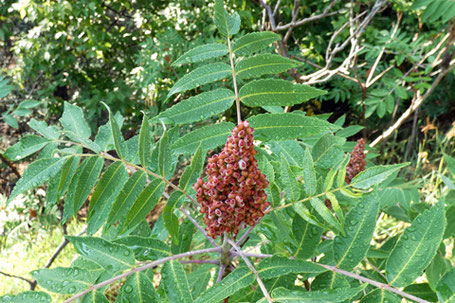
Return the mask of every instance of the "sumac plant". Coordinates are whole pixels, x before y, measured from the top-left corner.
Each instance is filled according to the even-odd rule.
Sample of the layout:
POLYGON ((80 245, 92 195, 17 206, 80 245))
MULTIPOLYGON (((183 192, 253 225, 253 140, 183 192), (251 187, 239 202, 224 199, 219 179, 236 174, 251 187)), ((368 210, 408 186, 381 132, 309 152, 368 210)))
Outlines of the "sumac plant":
POLYGON ((199 46, 188 51, 175 61, 173 65, 194 64, 194 68, 180 78, 170 90, 168 98, 185 98, 154 117, 144 116, 138 135, 125 141, 121 131, 123 117, 108 110, 110 120, 93 136, 80 107, 65 103, 59 126, 49 126, 43 121, 31 120, 28 125, 40 135, 27 135, 4 153, 9 159, 18 160, 39 152, 16 185, 8 200, 47 182, 47 208, 61 206, 62 225, 76 215, 89 197, 85 235, 66 237, 78 254, 70 266, 38 269, 31 273, 41 290, 1 297, 0 302, 50 302, 51 298, 47 291, 64 295, 64 302, 202 302, 401 302, 402 298, 418 302, 452 302, 455 295, 455 272, 447 258, 443 240, 454 236, 453 230, 446 231, 446 207, 444 198, 433 204, 421 202, 415 189, 396 176, 407 163, 375 167, 369 159, 365 168, 364 140, 352 151, 355 144, 345 139, 353 134, 352 128, 342 128, 343 121, 329 123, 324 117, 307 116, 301 111, 287 111, 290 107, 322 95, 325 91, 285 80, 287 70, 299 67, 299 63, 266 50, 281 37, 272 32, 256 32, 239 36, 240 18, 237 13, 227 14, 222 0, 215 0, 214 21, 221 37, 220 42, 199 46), (237 116, 237 126, 221 115, 234 105, 237 116), (380 218, 384 218, 401 227, 385 234, 380 218), (151 225, 145 217, 155 208, 160 217, 151 225), (195 96, 195 88, 204 92, 195 96))

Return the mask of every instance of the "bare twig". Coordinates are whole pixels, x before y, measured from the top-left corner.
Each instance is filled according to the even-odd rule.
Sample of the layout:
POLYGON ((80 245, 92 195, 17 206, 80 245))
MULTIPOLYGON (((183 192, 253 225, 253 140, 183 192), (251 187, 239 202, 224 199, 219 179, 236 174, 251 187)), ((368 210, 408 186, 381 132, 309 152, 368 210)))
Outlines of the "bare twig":
POLYGON ((33 290, 33 288, 32 288, 35 283, 36 282, 23 277, 17 275, 6 273, 2 271, 0 271, 0 274, 5 276, 8 277, 22 280, 26 282, 31 285, 30 286, 31 290, 33 290))
POLYGON ((412 102, 410 107, 399 117, 395 123, 374 140, 370 145, 370 147, 373 147, 383 140, 387 138, 404 123, 407 118, 428 98, 437 86, 442 79, 455 67, 454 62, 446 69, 442 70, 434 81, 431 87, 427 90, 423 96, 418 95, 416 99, 412 102))
POLYGON ((0 160, 1 160, 6 163, 6 165, 10 167, 14 174, 19 178, 21 178, 21 175, 13 163, 7 159, 0 153, 0 160))
POLYGON ((220 261, 218 260, 182 260, 178 262, 182 264, 213 264, 220 265, 220 261))
POLYGON ((235 249, 245 262, 251 271, 255 274, 256 278, 257 281, 260 288, 268 302, 271 303, 273 302, 265 286, 260 278, 258 273, 252 264, 242 251, 233 240, 229 239, 228 241, 235 249))
POLYGON ((225 264, 221 264, 221 266, 220 266, 217 278, 216 283, 218 283, 223 279, 224 273, 226 269, 227 266, 225 264))
MULTIPOLYGON (((367 78, 365 86, 368 88, 369 87, 377 80, 372 80, 375 71, 385 51, 385 45, 381 50, 371 69, 369 74, 367 78)), ((391 35, 392 40, 395 36, 397 32, 402 16, 402 12, 398 12, 397 15, 397 21, 395 25, 391 35)), ((393 65, 389 67, 392 69, 393 65)))
POLYGON ((285 25, 279 26, 276 27, 275 31, 280 31, 296 27, 311 22, 339 13, 341 11, 337 11, 329 13, 329 12, 332 8, 339 0, 333 0, 324 10, 324 11, 320 14, 305 18, 301 20, 296 21, 297 13, 296 15, 291 22, 285 25))
POLYGON ((214 247, 219 247, 219 246, 210 236, 209 237, 205 231, 189 213, 182 207, 181 206, 180 210, 193 224, 194 225, 199 229, 214 247))
MULTIPOLYGON (((244 252, 242 251, 243 256, 247 257, 262 258, 267 258, 272 256, 273 255, 266 254, 252 253, 244 252)), ((233 252, 232 255, 235 256, 242 256, 237 252, 233 252)))
POLYGON ((331 266, 323 264, 317 263, 315 263, 325 268, 337 273, 356 279, 360 281, 365 282, 376 287, 387 290, 387 291, 395 293, 401 296, 412 300, 421 303, 430 303, 430 302, 417 297, 407 293, 399 290, 386 284, 378 282, 374 280, 361 276, 357 274, 353 273, 340 269, 335 266, 331 266))
POLYGON ((120 280, 133 274, 139 272, 149 269, 164 263, 168 261, 179 259, 195 255, 200 254, 215 252, 221 252, 221 248, 210 248, 208 249, 197 250, 186 252, 181 254, 175 255, 154 261, 142 266, 134 268, 122 274, 97 284, 96 284, 66 300, 62 303, 67 303, 72 302, 90 292, 98 289, 120 280))
POLYGON ((232 72, 233 83, 235 96, 236 105, 237 117, 237 122, 239 123, 242 121, 240 107, 240 101, 236 79, 235 65, 234 62, 234 54, 232 50, 230 39, 231 38, 227 37, 227 40, 229 52, 229 56, 232 72))

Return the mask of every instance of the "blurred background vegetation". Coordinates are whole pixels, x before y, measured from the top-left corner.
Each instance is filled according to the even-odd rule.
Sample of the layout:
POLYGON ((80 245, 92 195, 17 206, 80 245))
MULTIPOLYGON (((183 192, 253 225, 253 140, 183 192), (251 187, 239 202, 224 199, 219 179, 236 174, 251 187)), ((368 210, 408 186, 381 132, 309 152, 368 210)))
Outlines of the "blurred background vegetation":
MULTIPOLYGON (((219 40, 212 18, 213 2, 204 0, 135 0, 2 0, 0 4, 0 156, 0 270, 27 276, 27 272, 42 266, 60 241, 62 232, 57 230, 59 208, 46 209, 43 188, 5 209, 5 200, 30 158, 17 163, 3 155, 4 150, 30 131, 27 122, 33 119, 54 123, 61 116, 64 100, 85 108, 85 114, 93 129, 105 124, 108 118, 101 101, 126 118, 123 123, 127 139, 135 135, 140 123, 141 111, 146 111, 152 117, 196 91, 165 101, 168 92, 179 76, 190 70, 187 66, 174 67, 170 65, 189 48, 219 40)), ((363 137, 370 143, 401 119, 388 137, 378 141, 376 165, 412 161, 412 167, 402 176, 404 181, 411 181, 422 201, 434 201, 444 192, 455 189, 449 178, 440 178, 450 173, 444 166, 443 153, 454 155, 455 119, 454 28, 455 0, 326 0, 284 1, 228 0, 226 6, 239 12, 242 20, 241 32, 272 30, 282 35, 283 39, 276 48, 277 53, 306 63, 300 67, 280 76, 327 90, 328 94, 304 104, 294 106, 310 115, 324 115, 348 128, 353 140, 363 137)), ((27 283, 17 284, 9 277, 0 274, 0 294, 19 291, 28 288, 27 283)), ((385 220, 383 231, 393 232, 393 221, 385 220)), ((72 251, 60 256, 60 262, 69 264, 72 251)), ((81 229, 76 221, 71 224, 74 233, 81 229)), ((263 112, 287 110, 280 108, 264 108, 263 112)), ((227 112, 225 117, 234 120, 235 113, 227 112)), ((252 114, 252 110, 243 107, 244 115, 252 114)))

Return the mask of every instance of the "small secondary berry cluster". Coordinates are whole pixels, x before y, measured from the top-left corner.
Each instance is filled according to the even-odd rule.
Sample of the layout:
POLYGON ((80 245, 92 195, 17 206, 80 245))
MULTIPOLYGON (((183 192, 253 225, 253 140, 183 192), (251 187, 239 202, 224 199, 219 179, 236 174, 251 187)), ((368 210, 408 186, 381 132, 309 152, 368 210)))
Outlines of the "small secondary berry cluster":
POLYGON ((363 138, 362 138, 358 140, 356 145, 351 153, 350 161, 349 162, 347 166, 346 171, 345 180, 347 184, 350 184, 352 179, 358 174, 362 171, 365 170, 366 162, 366 156, 364 152, 365 146, 365 142, 363 138))
MULTIPOLYGON (((364 152, 365 142, 363 138, 358 140, 356 145, 351 153, 350 161, 346 167, 345 182, 350 185, 352 179, 358 174, 365 169, 366 163, 366 156, 364 152)), ((325 205, 330 209, 332 209, 332 205, 329 199, 325 199, 325 205)))
POLYGON ((225 232, 232 233, 235 237, 238 233, 240 228, 244 228, 248 225, 253 226, 258 220, 264 216, 264 211, 271 205, 266 200, 267 196, 264 190, 269 184, 264 174, 259 170, 255 156, 257 152, 254 148, 253 141, 253 129, 247 120, 239 123, 232 131, 221 153, 213 155, 208 161, 206 172, 208 181, 204 182, 200 177, 193 187, 197 192, 197 201, 201 203, 201 213, 205 214, 204 221, 207 226, 206 231, 214 239, 225 232))

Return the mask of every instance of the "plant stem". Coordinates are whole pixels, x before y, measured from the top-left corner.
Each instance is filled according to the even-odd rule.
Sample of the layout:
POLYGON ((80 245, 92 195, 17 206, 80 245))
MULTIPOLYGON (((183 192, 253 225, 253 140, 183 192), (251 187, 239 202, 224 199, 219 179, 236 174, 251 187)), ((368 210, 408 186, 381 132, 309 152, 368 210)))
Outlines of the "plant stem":
POLYGON ((213 264, 220 265, 220 264, 219 260, 181 260, 183 261, 178 261, 182 264, 213 264))
POLYGON ((227 266, 225 264, 221 264, 218 274, 216 282, 216 284, 220 282, 222 280, 225 270, 227 266))
POLYGON ((237 115, 237 122, 239 123, 242 121, 241 116, 240 105, 240 101, 236 79, 235 67, 233 58, 234 56, 231 45, 230 39, 228 36, 227 40, 229 51, 229 55, 232 72, 233 83, 235 96, 237 115))
POLYGON ((235 249, 245 262, 251 271, 255 274, 257 282, 261 289, 265 297, 269 303, 273 302, 268 292, 258 274, 258 273, 252 264, 242 251, 233 240, 229 239, 228 241, 235 249))
POLYGON ((201 231, 211 244, 215 247, 219 247, 219 245, 212 239, 214 238, 209 237, 205 231, 189 213, 182 207, 181 206, 180 210, 193 224, 194 225, 201 231))
POLYGON ((124 273, 102 282, 94 285, 70 298, 62 302, 67 303, 72 302, 90 292, 90 291, 94 291, 98 289, 120 280, 133 274, 139 272, 149 269, 169 261, 187 257, 199 254, 215 252, 221 252, 221 248, 210 248, 206 249, 191 251, 184 253, 175 255, 154 261, 139 267, 136 267, 124 273))
POLYGON ((356 274, 340 269, 335 266, 331 266, 323 264, 317 263, 315 263, 321 266, 334 272, 336 272, 349 277, 356 279, 360 281, 365 282, 376 287, 395 293, 399 295, 420 303, 430 303, 430 302, 402 291, 388 285, 356 274))
MULTIPOLYGON (((395 293, 399 295, 420 303, 430 303, 430 302, 399 290, 391 286, 359 275, 351 272, 340 269, 335 266, 332 266, 319 263, 314 263, 320 266, 332 271, 358 280, 369 284, 379 288, 384 289, 390 292, 395 293)), ((246 256, 262 258, 272 257, 274 255, 268 254, 262 254, 246 253, 237 251, 240 256, 246 256)))

